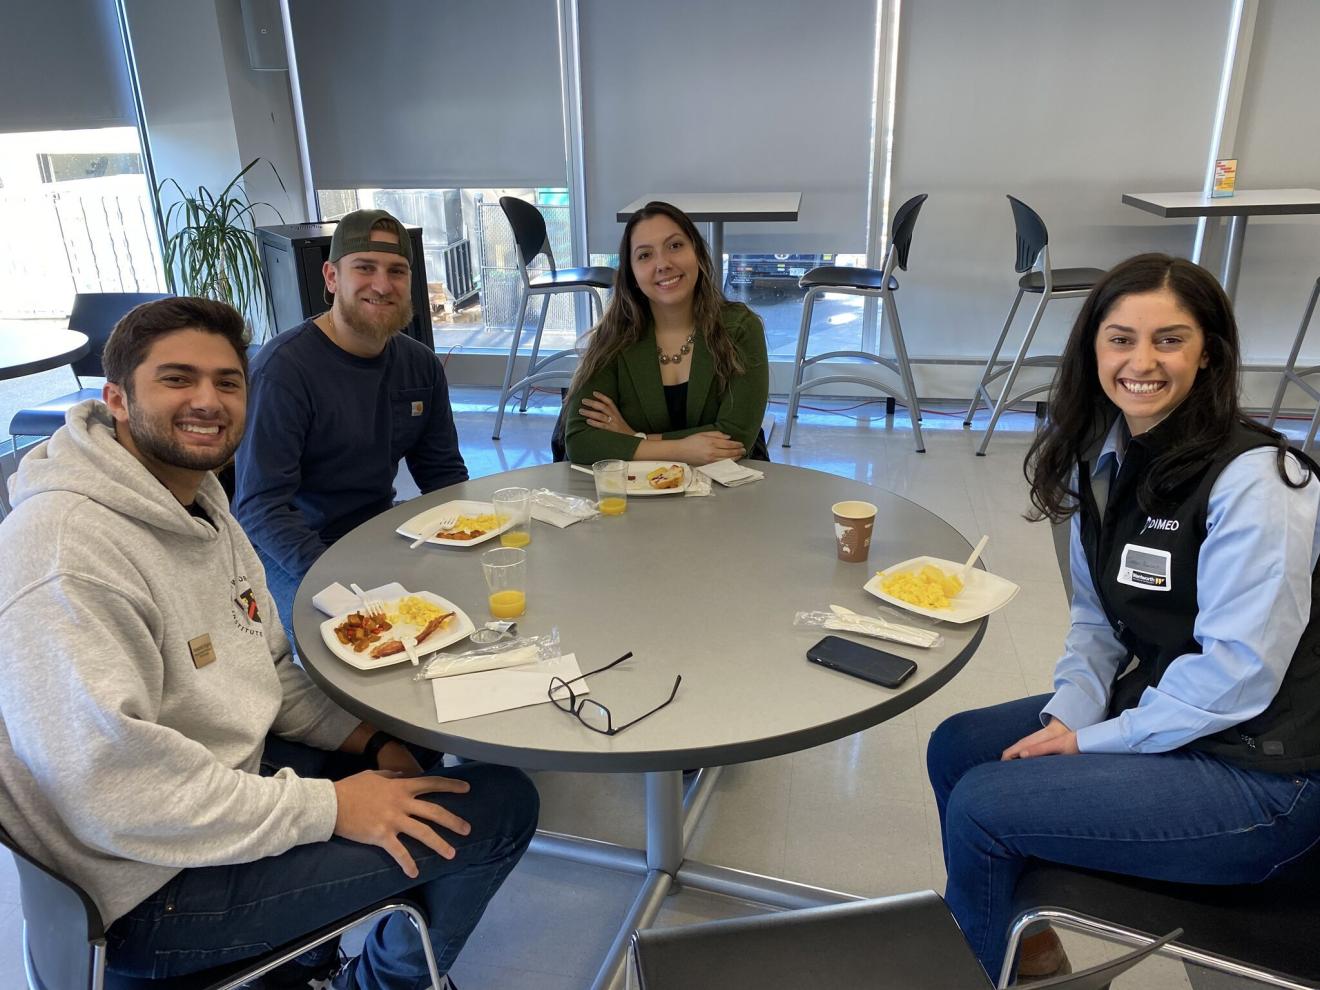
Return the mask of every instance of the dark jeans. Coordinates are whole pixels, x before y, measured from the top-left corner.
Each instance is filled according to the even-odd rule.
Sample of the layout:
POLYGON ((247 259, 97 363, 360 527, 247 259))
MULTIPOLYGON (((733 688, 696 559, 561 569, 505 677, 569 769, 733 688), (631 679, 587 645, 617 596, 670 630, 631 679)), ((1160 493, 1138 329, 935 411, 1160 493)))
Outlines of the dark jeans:
MULTIPOLYGON (((441 974, 448 970, 492 897, 533 837, 540 801, 531 781, 520 770, 471 762, 456 768, 432 767, 428 772, 470 781, 468 794, 440 794, 434 798, 472 825, 468 837, 444 833, 458 854, 449 861, 408 837, 402 838, 421 871, 417 880, 409 879, 383 849, 338 838, 297 846, 280 855, 248 863, 183 870, 165 886, 112 925, 107 933, 109 969, 140 978, 174 977, 260 955, 383 898, 409 890, 423 902, 430 922, 429 933, 441 974)), ((405 917, 395 914, 376 922, 352 973, 358 987, 376 990, 414 990, 429 986, 423 951, 415 930, 405 917)), ((285 766, 308 778, 358 770, 341 754, 328 753, 270 737, 263 758, 263 771, 285 766)))
POLYGON ((1000 762, 1001 751, 1041 727, 1039 714, 1050 696, 1043 695, 952 716, 933 732, 927 752, 928 771, 939 810, 947 874, 946 902, 990 977, 997 980, 1013 911, 1014 888, 1029 858, 1168 881, 1208 884, 1258 883, 1320 841, 1320 772, 1291 775, 1245 770, 1187 748, 1163 754, 1082 754, 1000 762))
POLYGON ((278 610, 280 619, 290 643, 295 644, 291 616, 295 596, 304 574, 291 574, 258 548, 254 546, 265 572, 267 586, 278 610))

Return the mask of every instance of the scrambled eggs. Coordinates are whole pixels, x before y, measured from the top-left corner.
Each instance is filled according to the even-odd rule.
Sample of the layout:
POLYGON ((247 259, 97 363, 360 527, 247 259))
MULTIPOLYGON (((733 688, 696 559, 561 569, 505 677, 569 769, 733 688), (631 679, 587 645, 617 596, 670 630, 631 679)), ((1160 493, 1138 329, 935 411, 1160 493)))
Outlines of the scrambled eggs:
POLYGON ((394 604, 394 608, 386 617, 389 622, 396 625, 407 625, 423 628, 433 619, 444 614, 444 610, 432 603, 420 597, 410 595, 399 600, 394 604))
POLYGON ((469 532, 486 533, 499 527, 502 523, 500 517, 493 513, 481 515, 461 515, 456 522, 447 532, 469 532))
POLYGON ((963 583, 957 576, 946 574, 934 565, 926 564, 918 571, 888 574, 880 573, 883 592, 903 601, 921 607, 935 609, 948 609, 952 598, 962 591, 963 583))

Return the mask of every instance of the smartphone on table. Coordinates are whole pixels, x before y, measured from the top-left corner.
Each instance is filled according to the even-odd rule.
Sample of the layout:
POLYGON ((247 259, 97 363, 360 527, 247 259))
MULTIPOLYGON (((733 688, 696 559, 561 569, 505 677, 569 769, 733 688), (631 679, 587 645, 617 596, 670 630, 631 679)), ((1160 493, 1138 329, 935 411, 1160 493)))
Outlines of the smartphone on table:
POLYGON ((837 670, 888 688, 897 688, 916 671, 918 665, 914 661, 836 636, 826 636, 809 649, 806 655, 808 660, 831 669, 837 670))

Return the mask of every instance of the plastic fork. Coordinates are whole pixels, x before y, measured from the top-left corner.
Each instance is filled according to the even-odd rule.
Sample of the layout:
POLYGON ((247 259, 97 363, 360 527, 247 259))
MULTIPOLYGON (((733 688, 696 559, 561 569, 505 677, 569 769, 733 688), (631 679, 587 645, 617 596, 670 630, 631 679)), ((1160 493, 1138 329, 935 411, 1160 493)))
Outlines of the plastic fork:
POLYGON ((412 666, 416 667, 420 664, 416 649, 418 642, 414 637, 404 637, 401 641, 403 647, 410 661, 412 666))
POLYGON ((355 583, 350 583, 350 590, 358 596, 360 605, 364 613, 373 617, 382 617, 386 614, 384 606, 382 602, 378 600, 369 598, 362 588, 355 583))
MULTIPOLYGON (((435 524, 433 528, 435 536, 452 528, 458 522, 458 516, 455 514, 440 520, 435 524)), ((410 550, 417 548, 433 536, 422 533, 409 547, 410 550)))
POLYGON ((970 570, 980 556, 988 543, 989 538, 988 534, 982 536, 974 548, 971 554, 959 570, 955 576, 964 582, 970 570))

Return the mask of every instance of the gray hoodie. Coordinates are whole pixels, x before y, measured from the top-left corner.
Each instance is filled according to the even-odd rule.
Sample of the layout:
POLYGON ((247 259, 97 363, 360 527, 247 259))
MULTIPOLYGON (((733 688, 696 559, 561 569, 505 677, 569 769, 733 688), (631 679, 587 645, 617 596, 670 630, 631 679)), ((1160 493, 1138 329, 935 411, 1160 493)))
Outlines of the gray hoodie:
POLYGON ((270 778, 257 773, 267 732, 323 749, 335 749, 359 723, 329 700, 294 662, 256 555, 230 512, 217 479, 208 474, 196 499, 215 527, 189 513, 116 439, 106 406, 90 400, 69 411, 66 426, 25 458, 12 484, 14 511, 0 526, 4 563, 0 578, 0 820, 22 848, 85 887, 108 925, 170 880, 180 869, 251 861, 332 837, 337 805, 331 781, 300 778, 287 769, 270 778))

